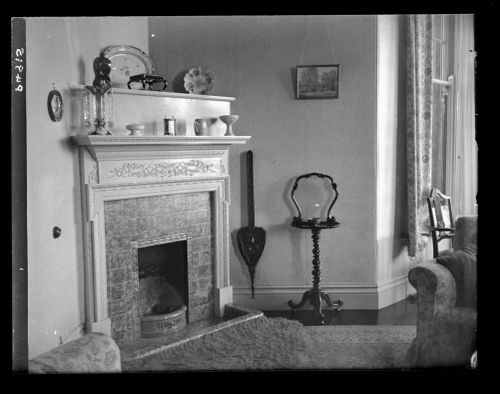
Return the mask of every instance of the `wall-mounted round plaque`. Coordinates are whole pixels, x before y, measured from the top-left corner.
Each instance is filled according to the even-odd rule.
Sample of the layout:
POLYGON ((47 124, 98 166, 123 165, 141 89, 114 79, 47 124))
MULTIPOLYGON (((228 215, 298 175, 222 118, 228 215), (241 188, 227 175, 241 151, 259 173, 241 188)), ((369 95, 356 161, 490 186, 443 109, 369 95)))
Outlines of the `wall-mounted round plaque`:
POLYGON ((63 111, 64 109, 62 96, 57 89, 53 88, 49 93, 47 101, 48 112, 50 117, 52 121, 57 122, 61 121, 63 116, 63 111))

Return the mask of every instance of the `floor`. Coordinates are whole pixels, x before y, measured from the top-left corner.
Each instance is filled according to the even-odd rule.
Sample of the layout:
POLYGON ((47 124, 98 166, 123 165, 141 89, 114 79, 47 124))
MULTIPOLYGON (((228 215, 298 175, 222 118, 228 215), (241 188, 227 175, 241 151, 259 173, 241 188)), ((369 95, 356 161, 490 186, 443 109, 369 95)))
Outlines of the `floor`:
MULTIPOLYGON (((404 300, 379 310, 346 310, 342 309, 339 313, 325 308, 323 311, 325 315, 325 325, 416 325, 416 303, 410 300, 404 300)), ((296 311, 293 320, 297 320, 306 326, 318 325, 314 318, 312 309, 305 307, 296 311)), ((275 311, 263 311, 264 315, 270 317, 280 317, 291 318, 290 310, 275 311)))

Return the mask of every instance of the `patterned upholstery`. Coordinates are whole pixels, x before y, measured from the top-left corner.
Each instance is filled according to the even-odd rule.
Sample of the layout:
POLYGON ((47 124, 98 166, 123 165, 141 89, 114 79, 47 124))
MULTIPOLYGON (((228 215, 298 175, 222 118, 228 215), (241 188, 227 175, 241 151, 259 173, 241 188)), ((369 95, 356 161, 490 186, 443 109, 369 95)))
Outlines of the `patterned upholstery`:
POLYGON ((36 357, 29 361, 29 373, 100 373, 121 372, 121 361, 119 348, 112 338, 105 334, 96 332, 87 335, 57 347, 54 349, 36 357))
POLYGON ((409 281, 417 290, 417 336, 413 341, 407 354, 407 360, 415 366, 420 367, 462 367, 470 365, 471 357, 476 349, 477 312, 475 301, 477 294, 475 283, 469 284, 474 281, 477 267, 476 253, 477 249, 477 217, 461 217, 457 221, 452 251, 442 254, 436 259, 429 260, 418 265, 409 271, 409 281), (459 277, 465 274, 467 278, 459 277), (465 267, 456 267, 460 265, 465 265, 465 267), (468 294, 461 294, 464 290, 468 294))
POLYGON ((462 250, 467 253, 472 254, 477 254, 477 224, 478 216, 462 216, 457 219, 455 226, 455 235, 453 239, 453 251, 462 250))

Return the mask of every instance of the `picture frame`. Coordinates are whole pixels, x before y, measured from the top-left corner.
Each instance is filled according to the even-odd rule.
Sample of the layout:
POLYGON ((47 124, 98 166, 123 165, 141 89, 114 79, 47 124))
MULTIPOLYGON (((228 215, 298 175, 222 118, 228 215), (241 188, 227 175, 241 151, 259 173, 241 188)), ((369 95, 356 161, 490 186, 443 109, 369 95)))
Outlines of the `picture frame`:
POLYGON ((328 65, 298 65, 296 68, 296 99, 339 99, 339 82, 340 66, 337 64, 330 64, 328 65))
POLYGON ((63 104, 63 100, 62 96, 58 90, 54 89, 49 92, 47 102, 48 112, 50 117, 52 121, 57 122, 62 121, 64 107, 63 104))

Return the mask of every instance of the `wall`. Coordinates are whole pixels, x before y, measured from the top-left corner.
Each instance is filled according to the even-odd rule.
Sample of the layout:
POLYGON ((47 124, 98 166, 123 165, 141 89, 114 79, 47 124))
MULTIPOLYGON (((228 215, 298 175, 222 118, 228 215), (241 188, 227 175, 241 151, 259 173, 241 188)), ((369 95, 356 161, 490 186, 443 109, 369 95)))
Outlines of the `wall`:
POLYGON ((150 53, 158 73, 165 75, 170 83, 169 90, 182 91, 182 76, 189 67, 203 65, 214 73, 215 79, 211 94, 237 97, 231 109, 241 117, 234 127, 235 134, 253 136, 245 146, 230 148, 231 195, 230 228, 233 238, 231 253, 231 277, 235 303, 265 309, 288 309, 287 299, 298 301, 303 292, 311 286, 311 240, 309 232, 292 228, 289 223, 295 214, 288 199, 290 185, 298 175, 314 171, 330 174, 338 185, 340 196, 332 213, 342 225, 336 229, 323 231, 321 235, 321 285, 334 297, 341 296, 346 309, 364 309, 377 308, 375 252, 375 178, 377 16, 249 16, 245 17, 149 17, 150 53), (255 300, 250 297, 248 268, 239 253, 236 241, 236 230, 247 223, 245 197, 246 179, 242 154, 249 149, 254 152, 256 224, 267 231, 267 245, 257 267, 255 300), (295 100, 295 67, 300 64, 340 64, 340 98, 333 100, 295 100))
POLYGON ((236 97, 231 112, 242 116, 233 128, 236 134, 253 136, 247 145, 232 147, 230 151, 231 199, 230 228, 233 238, 231 253, 231 277, 236 303, 264 309, 287 309, 288 298, 296 301, 311 284, 311 240, 308 232, 292 228, 289 224, 294 213, 288 199, 290 186, 296 176, 314 171, 330 174, 338 184, 340 196, 332 212, 342 226, 321 233, 321 285, 335 298, 344 298, 344 309, 378 309, 385 301, 378 297, 407 273, 406 259, 401 240, 406 224, 398 219, 405 206, 403 178, 404 160, 401 136, 401 65, 396 60, 401 57, 402 33, 399 17, 355 16, 329 16, 251 17, 27 18, 28 196, 29 358, 35 356, 81 333, 79 329, 84 319, 82 233, 77 152, 67 141, 72 133, 68 82, 91 84, 93 78, 92 61, 102 47, 114 44, 130 44, 149 52, 159 73, 165 75, 170 83, 168 91, 182 88, 184 70, 202 64, 215 73, 215 86, 211 94, 236 97), (245 198, 244 152, 250 148, 254 153, 256 224, 267 230, 267 246, 257 268, 255 300, 250 299, 248 271, 235 242, 237 229, 247 224, 245 198), (295 100, 295 69, 297 64, 340 64, 340 98, 335 100, 295 100), (62 122, 54 123, 47 117, 46 100, 53 83, 63 94, 66 113, 62 122), (52 239, 52 228, 56 225, 62 228, 62 237, 52 239), (396 146, 398 154, 390 154, 396 146))
POLYGON ((27 177, 28 199, 27 205, 28 235, 28 328, 29 359, 58 345, 60 338, 64 340, 80 335, 84 314, 82 229, 77 150, 68 143, 68 138, 73 132, 70 126, 70 96, 66 87, 69 82, 91 84, 94 77, 92 62, 104 46, 116 44, 129 44, 148 51, 147 28, 147 17, 95 18, 54 17, 27 18, 27 177), (47 96, 53 85, 64 95, 64 120, 56 123, 51 121, 47 112, 47 96), (56 239, 52 238, 52 229, 56 225, 62 229, 62 236, 56 239))

